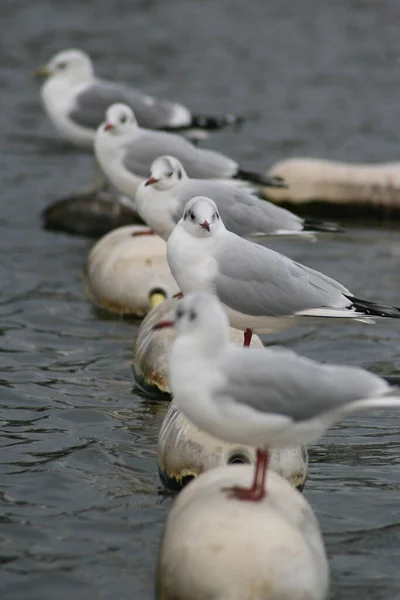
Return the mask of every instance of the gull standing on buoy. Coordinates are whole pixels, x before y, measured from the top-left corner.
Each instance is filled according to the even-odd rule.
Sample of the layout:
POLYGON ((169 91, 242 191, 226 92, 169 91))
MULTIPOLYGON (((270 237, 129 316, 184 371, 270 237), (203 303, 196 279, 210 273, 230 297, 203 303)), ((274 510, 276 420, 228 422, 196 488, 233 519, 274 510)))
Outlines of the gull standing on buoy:
POLYGON ((213 199, 227 229, 243 237, 254 235, 282 235, 314 237, 313 233, 343 231, 337 224, 316 219, 304 219, 266 200, 262 200, 244 189, 237 188, 228 182, 189 178, 181 162, 172 156, 161 156, 152 163, 149 178, 139 186, 135 198, 136 205, 141 216, 150 228, 166 241, 178 221, 182 218, 187 202, 196 196, 207 196, 213 199))
POLYGON ((218 152, 195 147, 190 142, 179 135, 147 129, 140 127, 134 114, 130 107, 124 104, 114 104, 106 110, 105 120, 99 127, 96 133, 94 147, 96 158, 107 176, 116 187, 124 194, 134 199, 139 184, 148 177, 151 165, 155 159, 164 154, 171 155, 179 159, 190 177, 196 177, 202 179, 214 179, 236 180, 243 185, 254 184, 262 186, 282 187, 283 183, 281 179, 243 170, 236 161, 218 152))
POLYGON ((245 331, 245 346, 249 343, 253 330, 260 334, 280 330, 295 323, 294 317, 314 317, 349 318, 369 323, 374 322, 371 317, 400 318, 400 309, 360 299, 338 282, 319 272, 294 261, 284 255, 242 238, 227 230, 222 221, 215 202, 206 197, 197 197, 187 203, 184 214, 169 237, 167 244, 167 259, 171 270, 183 294, 195 291, 214 291, 228 310, 231 326, 245 331))
POLYGON ((174 325, 177 333, 169 358, 169 377, 174 401, 192 423, 219 439, 258 447, 257 460, 253 483, 250 488, 236 486, 226 490, 230 496, 243 500, 259 501, 265 497, 265 482, 268 463, 268 449, 315 442, 327 428, 355 412, 377 407, 400 407, 400 389, 392 387, 381 378, 361 368, 335 365, 325 365, 303 357, 286 348, 245 348, 232 344, 229 339, 229 322, 222 306, 214 294, 198 293, 190 294, 180 301, 173 321, 162 321, 155 325, 156 330, 174 325))

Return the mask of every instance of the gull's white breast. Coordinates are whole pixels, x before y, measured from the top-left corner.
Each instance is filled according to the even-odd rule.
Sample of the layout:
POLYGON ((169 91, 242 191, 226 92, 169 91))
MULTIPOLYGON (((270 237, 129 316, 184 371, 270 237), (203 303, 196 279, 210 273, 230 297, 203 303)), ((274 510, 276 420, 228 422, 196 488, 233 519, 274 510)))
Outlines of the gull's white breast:
POLYGON ((91 129, 83 127, 74 123, 68 116, 69 112, 73 109, 76 96, 85 90, 88 83, 73 85, 69 82, 56 77, 50 77, 44 84, 41 89, 41 97, 47 113, 53 125, 62 136, 78 146, 86 148, 92 148, 95 132, 91 129))
POLYGON ((135 199, 139 213, 147 225, 163 239, 167 241, 172 231, 176 225, 171 216, 174 210, 176 204, 176 200, 170 197, 171 191, 160 191, 152 189, 152 186, 146 186, 142 183, 137 190, 135 199))
POLYGON ((212 237, 200 239, 193 236, 186 232, 182 225, 179 223, 170 235, 167 245, 167 259, 171 270, 177 282, 179 287, 184 294, 196 291, 207 291, 214 292, 214 280, 218 269, 216 260, 213 255, 214 241, 212 237))
POLYGON ((124 139, 114 136, 101 128, 97 131, 94 143, 95 154, 98 161, 107 178, 117 187, 120 192, 135 201, 136 193, 138 186, 145 180, 124 167, 123 162, 125 152, 124 139))

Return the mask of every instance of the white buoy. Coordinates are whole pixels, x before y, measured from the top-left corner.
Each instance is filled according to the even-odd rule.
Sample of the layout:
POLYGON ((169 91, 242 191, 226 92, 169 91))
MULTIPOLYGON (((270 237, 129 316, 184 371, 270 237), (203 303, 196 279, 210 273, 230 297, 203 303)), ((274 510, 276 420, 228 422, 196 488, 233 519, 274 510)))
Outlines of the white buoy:
MULTIPOLYGON (((353 204, 373 208, 382 213, 385 208, 394 212, 400 210, 400 162, 377 164, 356 164, 309 158, 293 158, 277 162, 268 172, 269 175, 279 176, 283 177, 288 187, 284 189, 272 188, 264 188, 264 193, 270 198, 277 202, 288 202, 294 204, 299 204, 317 201, 339 205, 353 204)), ((361 211, 358 216, 363 216, 361 211)))
MULTIPOLYGON (((225 442, 207 434, 188 421, 172 400, 165 416, 159 433, 157 449, 158 467, 161 480, 166 487, 171 490, 177 490, 184 486, 188 481, 206 471, 223 465, 244 464, 256 464, 256 449, 253 447, 225 442)), ((273 450, 270 454, 270 468, 288 480, 294 488, 303 489, 307 475, 308 458, 306 449, 298 446, 277 450, 273 450)))
MULTIPOLYGON (((168 382, 168 356, 171 345, 175 337, 175 332, 173 328, 166 328, 159 331, 154 331, 153 326, 160 321, 173 318, 175 308, 179 299, 173 299, 167 300, 159 305, 147 315, 141 324, 134 343, 133 352, 133 366, 136 378, 139 384, 150 391, 156 391, 169 394, 170 390, 168 382)), ((231 340, 239 344, 243 344, 243 332, 235 329, 231 328, 231 340)), ((253 335, 251 345, 261 347, 262 343, 260 339, 257 335, 253 335)))
POLYGON ((166 297, 170 297, 179 291, 176 283, 170 272, 166 259, 166 244, 161 238, 155 235, 136 235, 144 231, 149 231, 147 227, 134 225, 121 227, 112 231, 101 238, 90 251, 85 271, 85 283, 89 297, 96 305, 111 312, 128 315, 143 316, 148 312, 151 306, 150 297, 154 289, 160 292, 166 297))
MULTIPOLYGON (((190 479, 209 469, 222 465, 240 463, 255 464, 255 448, 231 444, 218 440, 193 426, 172 402, 167 411, 159 434, 157 452, 160 477, 165 486, 172 490, 180 489, 190 479)), ((153 327, 156 323, 173 318, 174 312, 179 299, 168 299, 156 306, 141 323, 134 345, 133 354, 133 365, 136 378, 140 386, 150 392, 170 394, 168 379, 168 357, 170 348, 175 337, 174 328, 167 328, 154 332, 153 327)), ((306 480, 308 460, 307 451, 299 446, 273 452, 271 458, 272 468, 289 480, 296 487, 302 489, 306 480)), ((243 344, 243 332, 230 328, 232 342, 243 344)), ((258 335, 253 335, 251 344, 261 347, 262 343, 258 335)))
POLYGON ((329 569, 323 542, 318 523, 312 510, 305 498, 280 476, 269 470, 267 480, 267 497, 259 502, 246 502, 228 498, 222 488, 234 485, 247 486, 252 482, 253 468, 245 466, 213 469, 189 484, 177 497, 168 516, 160 549, 157 573, 157 596, 160 600, 323 600, 327 597, 329 581, 329 569))

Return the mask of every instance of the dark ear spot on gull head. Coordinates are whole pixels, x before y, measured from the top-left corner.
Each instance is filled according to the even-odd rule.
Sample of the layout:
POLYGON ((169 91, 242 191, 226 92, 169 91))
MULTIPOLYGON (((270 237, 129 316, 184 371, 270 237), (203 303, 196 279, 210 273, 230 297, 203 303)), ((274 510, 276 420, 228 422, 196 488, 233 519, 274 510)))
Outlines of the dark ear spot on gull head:
POLYGON ((195 220, 195 215, 193 211, 189 209, 188 209, 185 214, 184 216, 184 220, 189 220, 189 219, 194 222, 195 220))

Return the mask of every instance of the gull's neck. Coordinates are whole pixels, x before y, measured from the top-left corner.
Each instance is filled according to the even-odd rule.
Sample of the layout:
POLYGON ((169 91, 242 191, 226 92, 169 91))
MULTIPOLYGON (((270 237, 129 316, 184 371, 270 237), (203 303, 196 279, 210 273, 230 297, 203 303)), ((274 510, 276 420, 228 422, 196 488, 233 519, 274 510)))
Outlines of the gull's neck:
POLYGON ((203 328, 199 330, 194 334, 180 334, 174 343, 183 356, 186 351, 188 357, 194 356, 198 360, 202 359, 204 363, 211 361, 216 365, 219 358, 227 350, 231 343, 229 337, 229 329, 222 327, 219 320, 215 327, 213 326, 207 329, 203 328))
POLYGON ((82 91, 89 85, 93 83, 95 79, 93 74, 84 73, 86 74, 77 73, 77 74, 66 77, 54 75, 48 78, 42 87, 42 94, 47 97, 57 94, 59 101, 63 101, 62 95, 73 96, 82 91))
POLYGON ((176 224, 172 217, 177 208, 178 201, 174 194, 176 187, 168 190, 158 190, 145 187, 143 185, 139 187, 136 196, 136 200, 139 213, 150 228, 166 241, 167 241, 176 224))
POLYGON ((169 373, 171 385, 174 392, 174 401, 190 420, 207 431, 210 427, 212 421, 217 419, 216 408, 212 400, 214 390, 223 384, 223 377, 222 372, 218 367, 219 362, 217 348, 221 351, 223 349, 216 344, 213 350, 214 354, 207 353, 193 336, 185 335, 180 335, 173 344, 169 361, 169 373))
POLYGON ((83 127, 74 123, 69 119, 68 115, 75 105, 76 96, 90 84, 92 78, 87 78, 83 81, 75 83, 68 78, 58 77, 52 77, 48 78, 41 88, 41 97, 47 113, 54 126, 62 136, 70 140, 75 144, 87 148, 92 148, 94 137, 94 133, 92 129, 83 127))
POLYGON ((123 163, 126 148, 132 140, 132 136, 128 134, 113 139, 107 132, 100 130, 96 135, 94 145, 96 157, 107 178, 118 188, 121 193, 133 200, 135 200, 136 191, 143 179, 126 169, 123 163))
POLYGON ((217 274, 218 267, 215 258, 215 236, 211 236, 202 238, 198 238, 187 232, 180 222, 172 232, 168 240, 167 249, 167 259, 173 275, 177 282, 179 287, 184 294, 197 291, 214 291, 214 280, 217 274))

